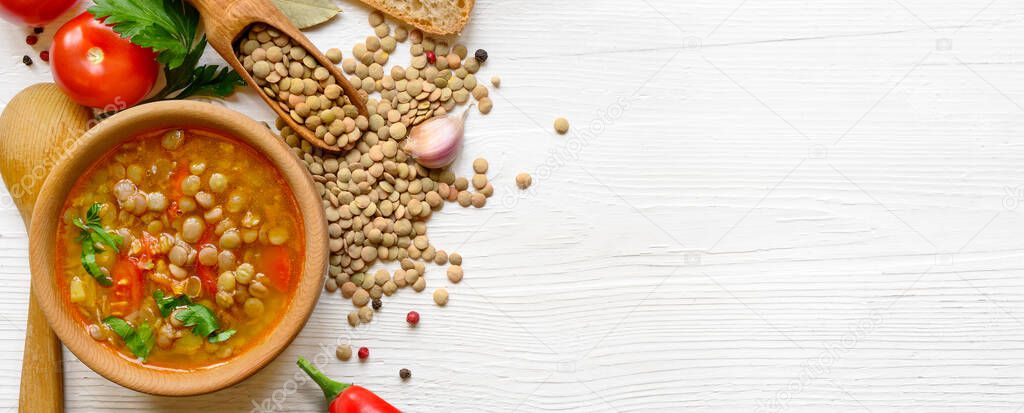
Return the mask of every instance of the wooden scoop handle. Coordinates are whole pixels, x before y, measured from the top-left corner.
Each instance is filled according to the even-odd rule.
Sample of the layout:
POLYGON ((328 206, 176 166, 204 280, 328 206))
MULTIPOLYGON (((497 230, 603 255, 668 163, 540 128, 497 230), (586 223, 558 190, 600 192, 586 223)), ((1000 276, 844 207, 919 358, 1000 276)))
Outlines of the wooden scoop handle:
POLYGON ((267 105, 272 109, 298 134, 313 145, 328 151, 341 151, 341 147, 329 145, 304 126, 294 121, 288 112, 281 108, 275 97, 268 96, 245 69, 235 52, 235 42, 244 34, 249 26, 258 23, 263 23, 290 37, 300 45, 331 74, 361 115, 369 116, 363 98, 336 66, 325 57, 277 7, 268 0, 189 0, 199 11, 203 17, 204 25, 209 44, 231 65, 252 88, 256 90, 267 105))

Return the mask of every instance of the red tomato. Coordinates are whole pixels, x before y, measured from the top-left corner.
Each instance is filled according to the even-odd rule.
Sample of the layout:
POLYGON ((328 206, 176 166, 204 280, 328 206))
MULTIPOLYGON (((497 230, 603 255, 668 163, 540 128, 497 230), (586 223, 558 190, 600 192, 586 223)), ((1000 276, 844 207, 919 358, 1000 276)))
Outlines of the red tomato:
POLYGON ((77 0, 0 0, 0 16, 12 22, 26 24, 32 26, 42 26, 50 22, 68 10, 79 1, 77 0))
POLYGON ((287 291, 290 285, 293 268, 291 256, 289 252, 285 247, 279 246, 268 246, 256 257, 254 265, 257 271, 263 272, 269 279, 271 284, 278 289, 282 291, 287 291))
POLYGON ((143 285, 142 272, 139 268, 136 260, 132 258, 121 257, 115 263, 111 271, 113 277, 114 287, 114 295, 120 301, 124 301, 128 303, 128 311, 132 311, 138 308, 142 300, 142 289, 143 285))
POLYGON ((149 92, 156 82, 159 69, 155 54, 149 49, 138 46, 121 37, 108 26, 94 19, 92 15, 85 12, 62 26, 55 35, 51 49, 51 59, 55 81, 72 99, 82 105, 102 109, 107 111, 124 109, 141 101, 149 92))

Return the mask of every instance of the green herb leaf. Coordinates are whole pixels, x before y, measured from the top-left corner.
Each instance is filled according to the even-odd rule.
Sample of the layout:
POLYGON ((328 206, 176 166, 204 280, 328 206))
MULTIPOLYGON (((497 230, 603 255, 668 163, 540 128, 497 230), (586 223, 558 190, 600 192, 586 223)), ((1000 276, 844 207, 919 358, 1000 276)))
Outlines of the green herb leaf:
POLYGON ((116 333, 123 338, 131 334, 134 330, 132 326, 122 319, 115 317, 111 316, 104 319, 103 322, 105 324, 109 327, 116 333))
POLYGON ((206 46, 206 37, 202 36, 192 52, 187 56, 183 65, 175 69, 165 68, 166 86, 154 96, 146 100, 146 102, 168 99, 182 99, 195 96, 224 97, 231 95, 237 86, 244 86, 244 82, 240 75, 231 68, 214 65, 196 66, 206 46))
POLYGON ((219 325, 212 311, 208 308, 200 304, 192 304, 176 314, 176 319, 180 321, 186 326, 193 327, 193 333, 201 337, 206 337, 218 329, 219 325))
POLYGON ((147 323, 143 323, 136 329, 134 337, 126 342, 127 345, 132 352, 134 354, 143 360, 147 359, 155 343, 155 337, 151 325, 147 323))
POLYGON ((153 296, 156 302, 160 312, 163 317, 167 317, 177 308, 190 305, 192 304, 191 299, 186 295, 181 295, 176 297, 170 296, 165 296, 162 290, 158 290, 153 293, 153 296))
POLYGON ((92 242, 108 246, 112 248, 114 252, 119 252, 119 248, 123 240, 118 235, 107 232, 104 228, 98 225, 90 225, 87 231, 89 234, 92 242))
POLYGON ((148 357, 152 349, 155 342, 152 327, 147 323, 141 324, 138 328, 134 328, 127 322, 123 319, 111 316, 104 319, 103 322, 122 338, 130 351, 136 356, 145 361, 148 357))
POLYGON ((112 286, 112 280, 102 270, 96 262, 96 245, 105 245, 112 248, 115 252, 119 252, 119 248, 123 241, 120 236, 108 232, 102 227, 100 213, 101 203, 93 203, 87 211, 85 220, 76 216, 72 221, 75 226, 81 229, 78 241, 82 247, 81 261, 84 269, 103 286, 112 286))
POLYGON ((273 0, 273 3, 300 29, 304 29, 312 27, 325 22, 331 19, 342 11, 332 0, 273 0))
POLYGON ((216 334, 208 338, 209 343, 216 343, 223 342, 227 340, 236 333, 236 330, 231 329, 216 334))
POLYGON ((96 261, 94 245, 90 237, 84 236, 79 238, 82 245, 81 262, 86 272, 95 278, 100 285, 108 287, 113 284, 112 279, 104 273, 97 263, 96 261))
POLYGON ((199 14, 195 8, 181 0, 96 0, 94 5, 88 9, 93 16, 107 24, 114 25, 113 29, 123 37, 131 40, 134 44, 151 49, 159 55, 157 60, 172 69, 181 66, 187 56, 192 49, 197 32, 199 14))

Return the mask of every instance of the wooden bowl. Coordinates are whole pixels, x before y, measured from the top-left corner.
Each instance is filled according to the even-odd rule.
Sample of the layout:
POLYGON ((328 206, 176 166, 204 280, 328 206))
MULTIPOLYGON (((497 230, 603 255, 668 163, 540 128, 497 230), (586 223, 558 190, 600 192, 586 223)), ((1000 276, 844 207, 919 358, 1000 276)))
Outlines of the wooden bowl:
POLYGON ((104 121, 83 135, 57 163, 43 185, 34 208, 29 234, 32 288, 50 324, 63 343, 85 364, 104 377, 123 386, 145 393, 174 396, 194 395, 216 391, 237 383, 255 373, 275 358, 296 336, 311 314, 323 285, 328 263, 326 220, 319 195, 308 172, 283 141, 273 135, 267 127, 237 112, 211 104, 187 101, 171 101, 148 104, 127 110, 104 121), (95 341, 73 316, 69 303, 58 286, 55 263, 58 226, 67 195, 78 178, 97 160, 121 143, 146 132, 173 127, 202 128, 233 137, 250 146, 267 158, 278 170, 292 191, 301 215, 305 241, 305 261, 292 298, 280 320, 262 340, 251 345, 242 353, 217 366, 192 370, 178 370, 150 367, 127 360, 102 343, 95 341))

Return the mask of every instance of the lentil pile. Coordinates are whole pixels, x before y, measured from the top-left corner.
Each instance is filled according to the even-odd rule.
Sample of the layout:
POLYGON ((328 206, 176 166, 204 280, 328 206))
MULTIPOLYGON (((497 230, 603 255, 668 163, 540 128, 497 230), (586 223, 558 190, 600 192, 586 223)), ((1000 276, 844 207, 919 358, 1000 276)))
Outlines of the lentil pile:
MULTIPOLYGON (((420 31, 397 27, 393 30, 378 11, 369 18, 375 34, 353 47, 351 56, 343 59, 340 52, 333 48, 326 53, 332 61, 340 61, 343 70, 366 101, 369 117, 348 112, 348 101, 319 97, 332 83, 330 78, 317 79, 315 65, 285 63, 285 55, 292 56, 293 46, 287 53, 269 30, 256 33, 257 38, 242 50, 255 63, 261 62, 258 74, 279 97, 282 83, 288 80, 288 107, 309 126, 321 127, 328 122, 325 138, 341 136, 352 148, 338 155, 312 146, 279 119, 277 125, 283 139, 305 163, 322 197, 329 225, 330 269, 325 288, 350 300, 356 308, 346 318, 351 326, 370 322, 382 298, 407 287, 419 293, 427 288, 427 264, 448 265, 446 276, 452 284, 463 280, 462 256, 436 248, 427 236, 427 220, 450 201, 465 207, 483 207, 495 191, 487 176, 488 164, 483 158, 473 161, 473 177, 458 177, 449 169, 427 169, 401 149, 410 129, 432 117, 447 115, 459 105, 475 100, 481 114, 492 109, 487 87, 474 77, 487 53, 481 50, 471 56, 463 44, 449 45, 443 41, 426 37, 420 31), (411 64, 384 69, 398 42, 411 42, 411 64), (374 269, 375 263, 399 261, 398 270, 374 269), (283 48, 273 53, 275 71, 267 72, 272 47, 283 48), (304 116, 311 105, 320 109, 320 114, 304 116), (344 116, 322 116, 339 108, 344 116), (276 68, 294 66, 285 76, 276 68), (307 88, 309 74, 317 84, 307 88), (274 45, 268 48, 260 33, 274 45)), ((446 288, 437 288, 432 295, 436 304, 446 305, 450 296, 446 288)))
MULTIPOLYGON (((304 126, 329 145, 345 150, 353 148, 369 126, 366 117, 360 116, 356 107, 344 93, 334 77, 304 48, 289 37, 274 29, 262 24, 256 24, 251 27, 236 51, 244 67, 268 96, 277 100, 280 107, 297 123, 304 126)), ((340 52, 330 52, 325 55, 337 64, 340 60, 340 52)))

